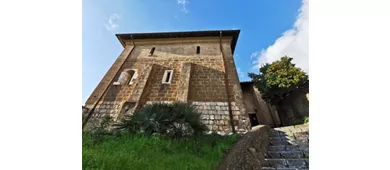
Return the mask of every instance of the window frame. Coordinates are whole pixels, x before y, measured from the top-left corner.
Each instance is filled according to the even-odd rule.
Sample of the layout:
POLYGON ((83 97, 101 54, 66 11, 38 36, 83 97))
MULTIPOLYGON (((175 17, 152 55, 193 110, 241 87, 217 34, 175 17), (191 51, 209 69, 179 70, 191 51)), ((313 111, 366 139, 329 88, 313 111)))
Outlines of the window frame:
POLYGON ((129 82, 126 84, 130 85, 134 84, 135 81, 138 76, 138 70, 136 69, 130 69, 134 71, 134 73, 130 79, 129 77, 129 82))
POLYGON ((113 84, 114 85, 118 85, 116 86, 123 85, 130 85, 134 84, 136 77, 137 79, 138 74, 138 70, 136 69, 126 69, 122 71, 117 79, 113 84), (126 78, 128 79, 122 82, 121 80, 122 78, 120 77, 124 76, 128 77, 126 78), (135 72, 131 75, 130 73, 131 71, 135 72), (131 76, 130 78, 130 74, 131 76))
POLYGON ((174 71, 175 70, 165 70, 164 73, 162 81, 162 84, 171 84, 174 71), (169 73, 170 73, 169 76, 170 74, 168 82, 166 81, 168 74, 169 73))

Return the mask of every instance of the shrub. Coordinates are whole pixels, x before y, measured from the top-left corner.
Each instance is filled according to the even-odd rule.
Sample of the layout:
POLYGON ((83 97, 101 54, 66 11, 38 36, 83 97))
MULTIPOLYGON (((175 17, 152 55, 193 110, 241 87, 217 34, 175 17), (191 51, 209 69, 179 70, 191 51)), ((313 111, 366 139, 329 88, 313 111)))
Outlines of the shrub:
POLYGON ((185 103, 176 103, 170 104, 160 103, 156 103, 145 106, 139 110, 135 111, 132 116, 126 116, 113 126, 115 130, 123 131, 127 131, 131 133, 138 132, 142 132, 148 136, 155 134, 160 134, 169 137, 181 137, 201 134, 208 129, 200 120, 200 113, 197 112, 195 107, 189 104, 185 103))
POLYGON ((292 125, 296 125, 303 124, 303 120, 301 119, 295 119, 292 121, 292 125))
POLYGON ((307 124, 309 121, 309 117, 305 117, 302 119, 294 119, 292 123, 292 125, 307 124))
POLYGON ((309 117, 305 117, 304 119, 304 123, 307 124, 309 123, 309 117))

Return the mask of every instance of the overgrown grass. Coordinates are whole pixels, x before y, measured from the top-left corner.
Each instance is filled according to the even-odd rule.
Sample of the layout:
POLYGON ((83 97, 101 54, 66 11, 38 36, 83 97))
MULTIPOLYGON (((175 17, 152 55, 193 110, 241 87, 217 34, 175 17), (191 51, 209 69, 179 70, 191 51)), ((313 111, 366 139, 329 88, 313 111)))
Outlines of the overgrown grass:
POLYGON ((82 155, 83 167, 84 170, 138 170, 163 170, 167 169, 172 170, 187 170, 191 169, 202 170, 206 170, 215 169, 222 160, 224 156, 231 148, 233 144, 238 138, 238 136, 231 136, 205 135, 196 137, 192 137, 184 139, 169 139, 157 136, 148 137, 139 134, 133 135, 125 134, 127 135, 111 136, 105 136, 103 142, 94 145, 93 138, 87 135, 83 135, 83 151, 82 155))

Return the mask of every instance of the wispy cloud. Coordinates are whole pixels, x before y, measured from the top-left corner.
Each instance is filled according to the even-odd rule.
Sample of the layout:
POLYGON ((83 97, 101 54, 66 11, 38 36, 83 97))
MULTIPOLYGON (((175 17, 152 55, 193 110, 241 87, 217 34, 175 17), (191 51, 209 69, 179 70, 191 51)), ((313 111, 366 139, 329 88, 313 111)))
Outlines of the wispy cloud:
POLYGON ((104 25, 107 31, 110 31, 115 29, 119 27, 119 23, 122 19, 122 17, 117 14, 112 14, 107 20, 105 24, 104 22, 104 25))
POLYGON ((237 73, 241 79, 242 78, 244 77, 244 74, 238 66, 237 68, 237 73))
MULTIPOLYGON (((253 60, 251 59, 258 57, 260 55, 260 51, 255 51, 257 52, 253 52, 250 57, 251 62, 253 60)), ((256 62, 256 61, 255 60, 255 62, 256 62)))
POLYGON ((232 30, 238 30, 238 28, 233 24, 232 30))
POLYGON ((174 18, 177 20, 179 20, 179 17, 176 15, 174 15, 174 18))
POLYGON ((187 6, 189 3, 189 1, 187 0, 177 0, 177 4, 182 5, 182 7, 181 11, 185 13, 188 13, 189 12, 187 8, 187 6))
POLYGON ((294 24, 293 28, 284 32, 282 36, 277 39, 274 44, 270 46, 266 49, 262 49, 260 54, 253 53, 258 56, 257 59, 254 63, 253 69, 258 69, 263 64, 272 62, 278 60, 282 57, 286 55, 293 58, 292 62, 296 64, 296 66, 302 68, 305 72, 309 73, 308 56, 308 25, 309 21, 308 0, 302 0, 302 5, 299 11, 299 14, 294 24))

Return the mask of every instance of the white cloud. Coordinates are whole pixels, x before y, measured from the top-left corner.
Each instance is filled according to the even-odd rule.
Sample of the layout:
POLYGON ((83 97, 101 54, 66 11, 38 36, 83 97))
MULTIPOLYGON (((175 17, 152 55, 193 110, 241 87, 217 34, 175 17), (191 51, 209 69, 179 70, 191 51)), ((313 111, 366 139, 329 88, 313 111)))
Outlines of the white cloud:
POLYGON ((237 68, 237 73, 241 79, 241 77, 244 77, 244 74, 238 66, 237 68))
POLYGON ((122 18, 117 14, 112 14, 108 19, 107 23, 104 23, 104 25, 106 28, 106 30, 110 31, 115 29, 119 27, 119 20, 120 22, 122 18))
POLYGON ((308 0, 302 0, 302 5, 299 11, 299 14, 293 28, 284 32, 282 36, 277 39, 274 44, 270 46, 266 49, 262 49, 260 56, 258 53, 257 61, 254 62, 255 66, 254 65, 253 69, 258 69, 263 64, 267 63, 271 63, 274 61, 278 60, 282 57, 286 55, 293 58, 292 62, 296 64, 296 66, 302 68, 305 72, 309 73, 308 54, 308 25, 309 21, 308 0))
POLYGON ((186 13, 190 12, 188 11, 187 6, 189 3, 189 1, 187 0, 177 0, 177 4, 183 5, 182 6, 182 7, 181 11, 185 13, 186 13))

